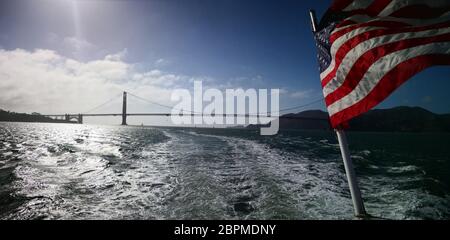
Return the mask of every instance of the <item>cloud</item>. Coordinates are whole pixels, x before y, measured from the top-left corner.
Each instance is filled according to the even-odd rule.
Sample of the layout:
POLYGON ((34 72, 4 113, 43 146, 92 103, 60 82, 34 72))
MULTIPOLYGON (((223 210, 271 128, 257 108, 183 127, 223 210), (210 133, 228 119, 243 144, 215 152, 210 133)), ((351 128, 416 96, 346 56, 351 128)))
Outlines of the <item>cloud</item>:
POLYGON ((227 81, 219 82, 215 82, 214 80, 210 81, 212 84, 216 84, 219 89, 234 89, 241 88, 246 89, 251 88, 260 89, 258 88, 266 89, 268 88, 268 84, 265 80, 261 75, 255 75, 251 76, 240 76, 227 79, 227 81))
POLYGON ((114 54, 107 55, 105 58, 105 60, 114 61, 120 61, 124 60, 124 59, 128 53, 128 51, 126 48, 124 49, 118 53, 114 54))
MULTIPOLYGON (((74 113, 83 112, 126 90, 153 101, 169 105, 174 105, 169 99, 173 88, 182 86, 190 82, 193 77, 168 73, 155 69, 144 71, 138 71, 135 65, 122 60, 126 51, 106 56, 105 58, 84 62, 60 55, 56 51, 40 49, 29 51, 21 49, 14 50, 0 50, 0 98, 0 107, 9 110, 23 112, 62 113, 74 113)), ((136 104, 140 108, 135 111, 149 111, 148 106, 136 104)))
POLYGON ((291 98, 300 99, 310 98, 313 95, 314 91, 312 90, 303 90, 299 91, 296 91, 289 94, 289 95, 291 98))
MULTIPOLYGON (((80 37, 74 36, 70 36, 64 37, 57 34, 53 32, 48 32, 50 33, 45 34, 45 40, 48 46, 55 50, 59 50, 65 54, 74 58, 78 60, 86 60, 94 55, 98 56, 100 52, 102 52, 100 48, 94 44, 80 37)), ((126 54, 126 48, 124 52, 126 54)))
MULTIPOLYGON (((102 58, 89 61, 81 61, 70 57, 64 56, 53 50, 39 49, 31 51, 21 49, 11 50, 0 49, 0 101, 0 108, 20 112, 38 112, 47 114, 64 113, 83 113, 115 96, 119 96, 124 91, 130 92, 154 102, 170 106, 176 104, 170 100, 173 89, 182 88, 192 89, 194 81, 202 81, 204 89, 213 87, 221 89, 241 87, 245 89, 257 87, 268 88, 262 77, 258 75, 249 77, 237 77, 228 81, 223 81, 207 76, 190 76, 167 72, 157 68, 149 69, 143 69, 141 65, 125 62, 126 50, 113 54, 109 54, 102 58)), ((169 112, 170 110, 153 105, 134 99, 130 99, 129 112, 169 112)), ((117 97, 114 102, 96 111, 97 112, 121 112, 121 98, 117 97)), ((292 92, 282 89, 282 95, 297 98, 306 98, 314 94, 312 90, 292 92)))
POLYGON ((62 39, 62 44, 64 48, 70 52, 73 56, 74 57, 78 59, 82 59, 86 57, 89 53, 91 53, 97 50, 97 46, 93 44, 84 39, 72 36, 73 37, 66 37, 62 39))
POLYGON ((165 67, 169 65, 170 63, 170 61, 163 58, 159 58, 161 59, 156 60, 154 65, 156 66, 154 67, 165 67))
POLYGON ((95 46, 95 45, 91 43, 86 40, 74 37, 65 37, 63 40, 63 42, 66 46, 71 48, 77 51, 86 50, 84 49, 89 49, 95 46))

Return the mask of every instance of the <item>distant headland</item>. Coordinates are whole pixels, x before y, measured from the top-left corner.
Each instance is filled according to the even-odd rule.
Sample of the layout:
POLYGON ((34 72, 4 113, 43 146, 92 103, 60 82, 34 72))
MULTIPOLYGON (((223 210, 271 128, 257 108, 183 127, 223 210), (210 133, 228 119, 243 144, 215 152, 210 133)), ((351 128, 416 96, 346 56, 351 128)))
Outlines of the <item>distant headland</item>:
POLYGON ((75 121, 68 121, 60 119, 53 119, 42 115, 38 113, 26 114, 28 113, 19 113, 7 111, 0 109, 0 121, 11 122, 35 122, 56 123, 78 123, 75 121))
MULTIPOLYGON (((402 106, 389 109, 374 109, 356 118, 352 119, 349 123, 349 131, 355 131, 386 132, 450 132, 450 114, 436 114, 419 107, 408 107, 402 106)), ((280 119, 280 129, 293 129, 316 130, 331 130, 328 113, 320 110, 310 110, 302 112, 283 115, 280 119)), ((257 128, 262 127, 259 125, 250 125, 246 128, 257 128)))

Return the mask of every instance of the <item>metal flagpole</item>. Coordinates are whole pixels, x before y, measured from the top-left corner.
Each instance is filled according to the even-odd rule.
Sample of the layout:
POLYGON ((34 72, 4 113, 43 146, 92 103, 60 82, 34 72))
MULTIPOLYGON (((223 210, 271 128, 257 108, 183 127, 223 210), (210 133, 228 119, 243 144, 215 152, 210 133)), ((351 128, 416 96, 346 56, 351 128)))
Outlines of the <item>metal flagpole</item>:
MULTIPOLYGON (((340 149, 343 160, 347 178, 352 199, 354 208, 355 216, 361 218, 367 216, 359 187, 357 181, 355 172, 352 161, 350 155, 346 136, 344 131, 340 129, 335 129, 338 138, 340 149)), ((312 10, 310 10, 310 15, 313 33, 317 32, 317 22, 315 12, 312 10)))
POLYGON ((350 191, 353 203, 355 215, 357 217, 363 217, 367 216, 364 205, 360 190, 358 185, 355 172, 352 161, 350 156, 349 151, 347 140, 344 130, 337 129, 336 132, 338 139, 343 160, 346 173, 350 191))

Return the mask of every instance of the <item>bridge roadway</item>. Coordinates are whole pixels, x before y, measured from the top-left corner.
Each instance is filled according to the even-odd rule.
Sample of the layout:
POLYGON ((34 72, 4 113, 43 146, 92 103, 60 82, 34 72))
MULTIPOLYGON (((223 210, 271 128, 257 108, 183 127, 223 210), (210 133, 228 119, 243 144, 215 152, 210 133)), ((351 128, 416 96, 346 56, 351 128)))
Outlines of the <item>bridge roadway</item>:
MULTIPOLYGON (((257 118, 276 118, 277 116, 264 115, 248 114, 211 114, 189 113, 178 114, 166 113, 127 113, 124 115, 129 116, 177 116, 175 115, 182 116, 209 116, 216 117, 214 116, 231 117, 243 117, 248 118, 252 117, 257 118)), ((64 117, 67 115, 72 117, 76 117, 80 115, 84 117, 94 117, 117 116, 122 116, 125 114, 119 113, 104 113, 100 114, 46 114, 42 116, 49 117, 64 117)), ((280 116, 277 118, 286 119, 293 119, 314 120, 329 120, 327 119, 322 119, 305 117, 301 117, 285 115, 286 116, 280 116)))
MULTIPOLYGON (((94 117, 117 116, 122 116, 122 125, 127 125, 127 117, 130 116, 185 116, 209 116, 216 117, 214 116, 231 117, 258 118, 277 118, 275 117, 286 119, 294 119, 317 120, 323 120, 328 121, 328 119, 320 119, 316 118, 300 117, 293 115, 287 115, 278 117, 277 115, 271 116, 270 113, 260 114, 207 114, 192 112, 189 113, 183 112, 179 114, 165 113, 127 113, 127 92, 123 92, 122 113, 90 113, 68 114, 48 114, 42 115, 48 117, 61 118, 69 122, 76 118, 78 123, 83 124, 83 117, 94 117)), ((103 106, 103 104, 99 106, 103 106)))
MULTIPOLYGON (((75 119, 79 124, 83 124, 83 117, 95 117, 120 116, 124 119, 122 125, 126 125, 126 118, 129 116, 163 116, 167 117, 172 116, 193 116, 191 117, 200 116, 209 116, 213 117, 217 116, 226 117, 233 117, 256 118, 275 118, 278 116, 263 115, 241 114, 213 114, 187 113, 180 114, 162 113, 125 113, 127 114, 119 113, 101 113, 97 114, 46 114, 42 116, 59 119, 58 118, 64 119, 69 122, 75 119)), ((286 119, 309 120, 318 120, 329 121, 328 119, 301 117, 293 115, 285 115, 277 117, 280 119, 286 119)))
MULTIPOLYGON (((170 116, 174 115, 185 116, 213 116, 232 117, 265 117, 269 118, 272 116, 245 114, 216 114, 184 113, 180 114, 164 113, 127 113, 124 115, 129 116, 170 116)), ((104 113, 100 114, 46 114, 42 116, 51 117, 64 117, 67 115, 72 116, 76 116, 81 115, 86 117, 107 116, 122 116, 125 114, 121 113, 104 113)))

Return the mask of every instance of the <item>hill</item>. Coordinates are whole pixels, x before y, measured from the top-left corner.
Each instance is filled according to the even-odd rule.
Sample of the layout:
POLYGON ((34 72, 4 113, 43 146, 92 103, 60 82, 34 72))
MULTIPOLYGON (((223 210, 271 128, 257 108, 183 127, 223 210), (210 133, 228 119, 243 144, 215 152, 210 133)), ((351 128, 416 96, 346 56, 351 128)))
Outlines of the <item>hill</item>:
POLYGON ((7 111, 0 109, 0 121, 13 122, 40 122, 61 123, 76 123, 74 122, 70 122, 63 120, 57 120, 47 117, 43 116, 38 113, 29 114, 23 113, 19 113, 7 111))
MULTIPOLYGON (((436 114, 419 107, 398 107, 389 109, 378 109, 372 110, 354 119, 349 122, 349 131, 364 131, 387 132, 450 132, 450 114, 436 114)), ((311 110, 298 113, 283 115, 280 119, 280 129, 294 129, 317 130, 327 130, 331 129, 329 122, 328 113, 320 110, 311 110)), ((251 125, 247 128, 258 128, 261 126, 255 125, 251 125)))

